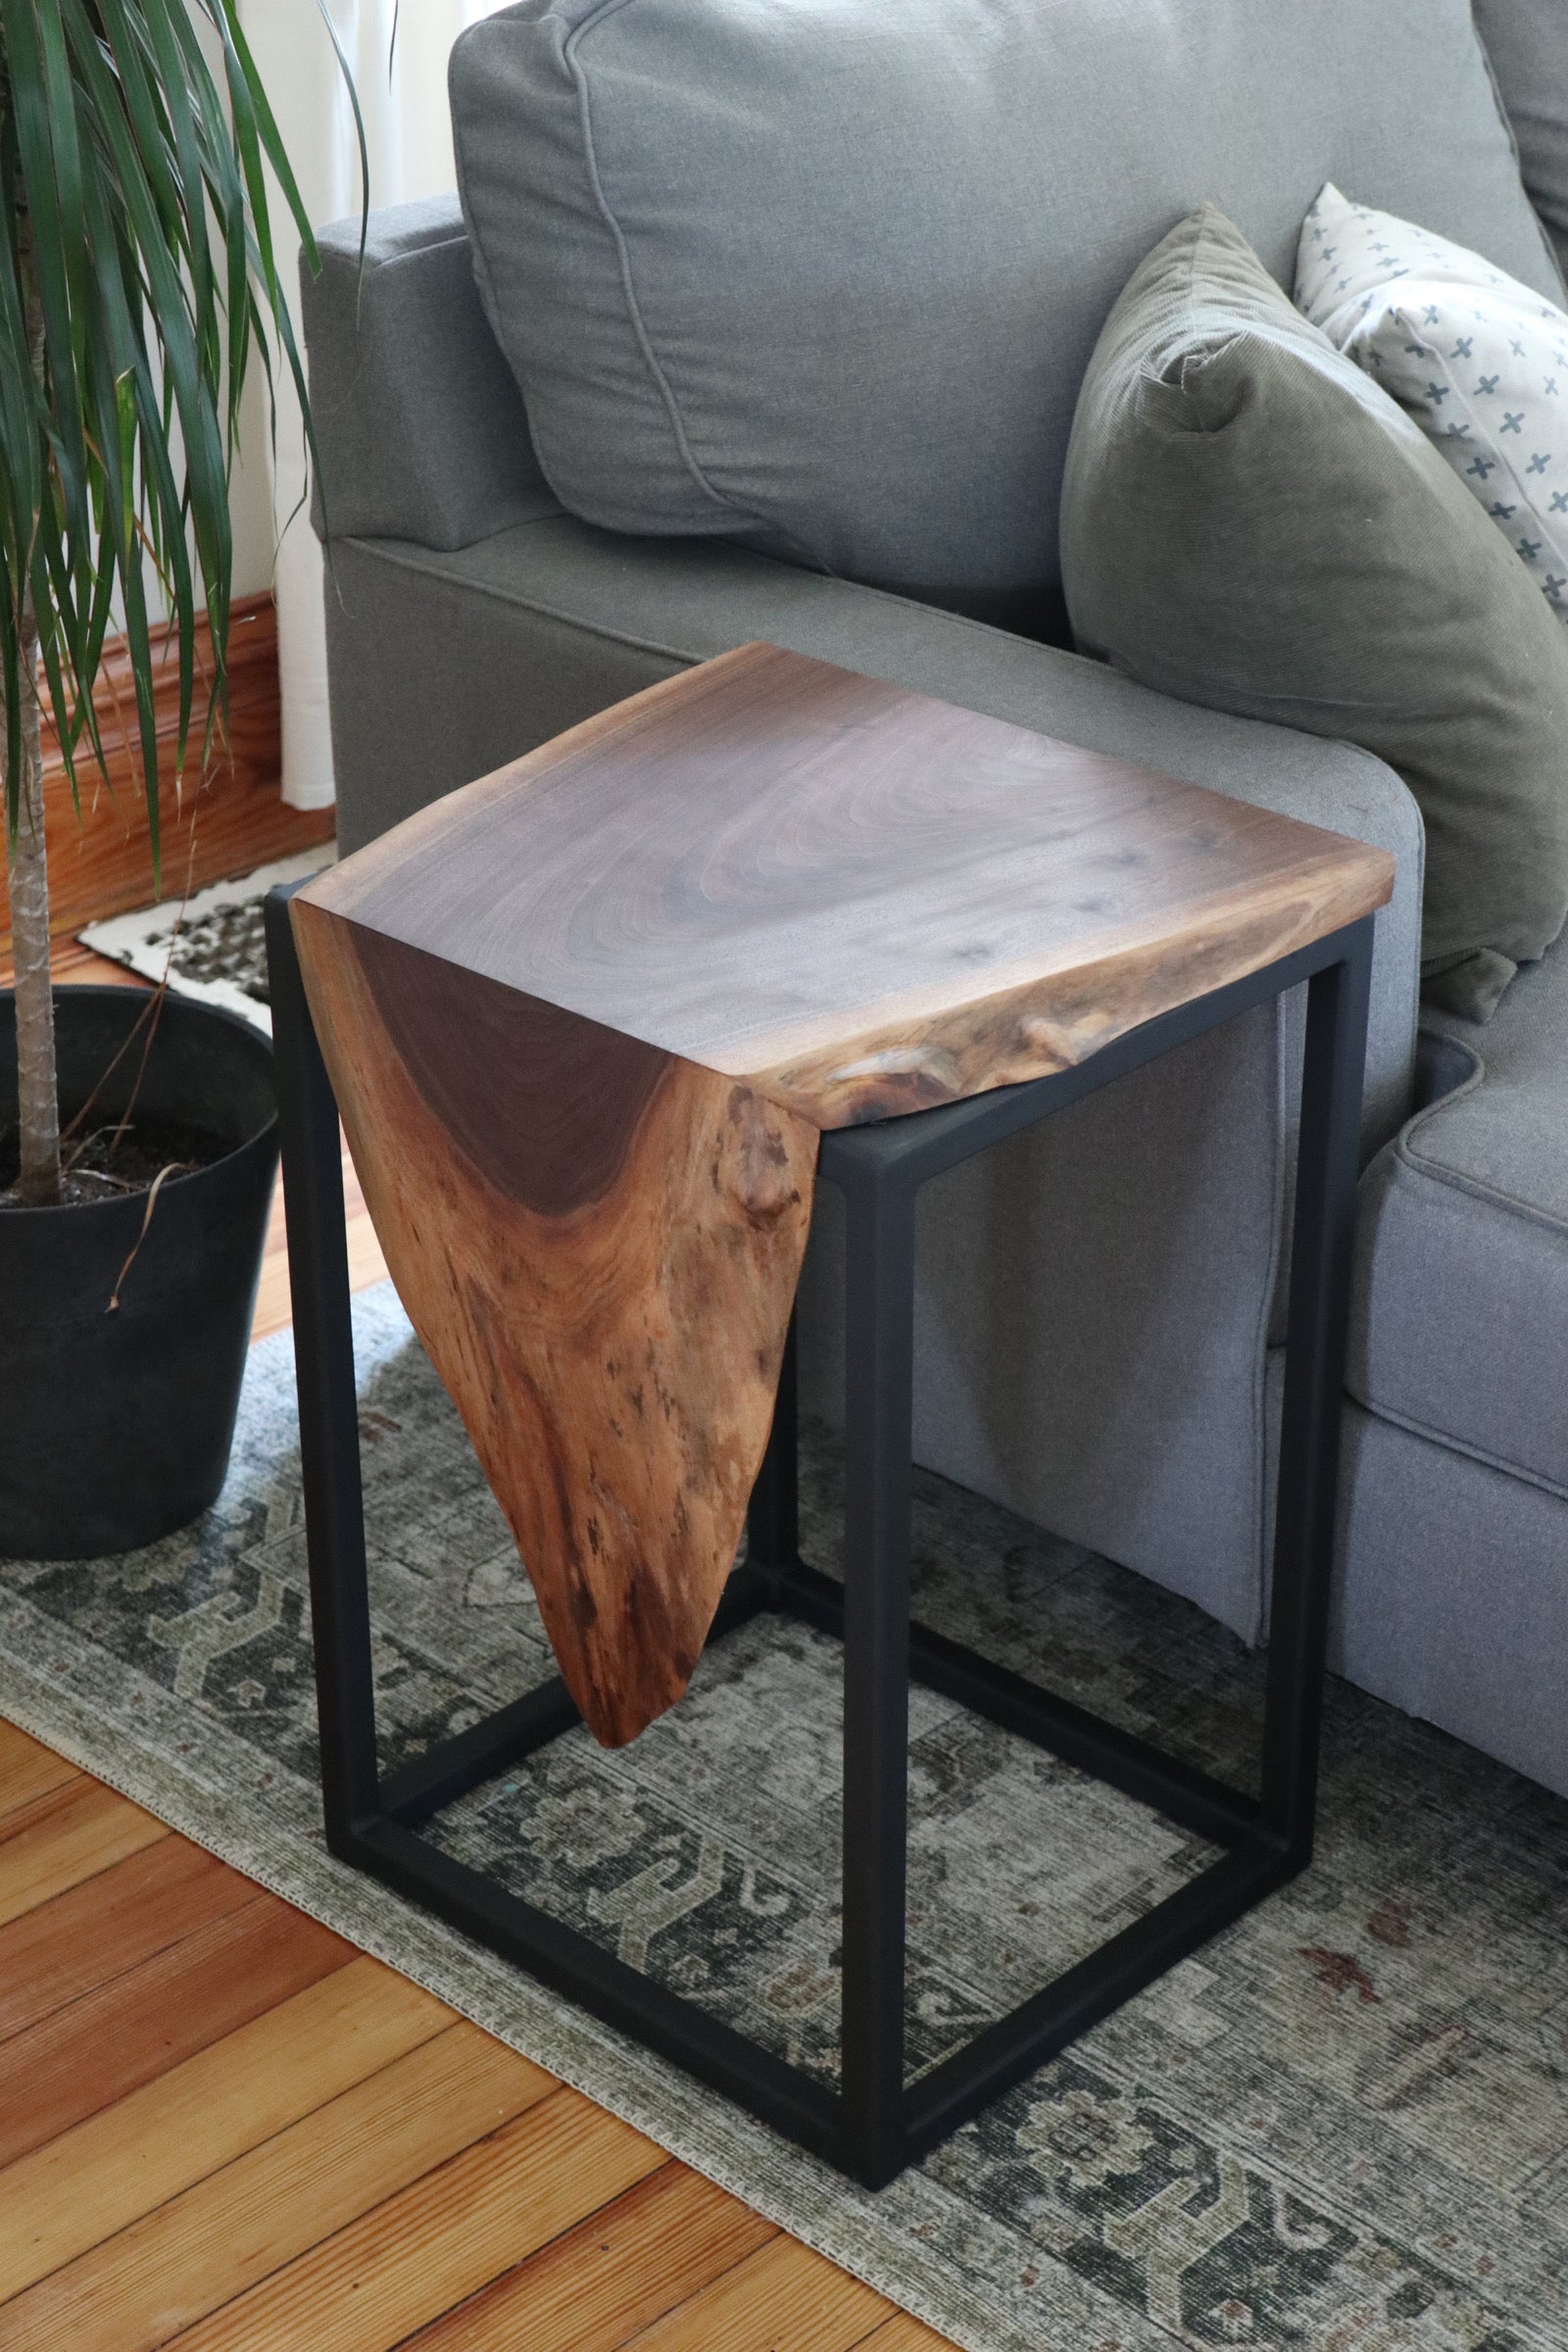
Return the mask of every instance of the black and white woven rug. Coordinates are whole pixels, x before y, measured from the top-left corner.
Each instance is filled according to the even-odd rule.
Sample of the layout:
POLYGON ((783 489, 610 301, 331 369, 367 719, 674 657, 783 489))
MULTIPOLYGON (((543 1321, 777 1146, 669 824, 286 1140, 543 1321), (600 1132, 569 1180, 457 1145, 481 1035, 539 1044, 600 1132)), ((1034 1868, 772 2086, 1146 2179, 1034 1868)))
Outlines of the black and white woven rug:
POLYGON ((77 934, 83 946, 155 983, 167 978, 172 989, 237 1013, 271 1033, 264 929, 264 900, 274 883, 302 880, 333 860, 335 853, 329 844, 271 862, 244 876, 211 885, 185 899, 172 895, 154 906, 93 923, 77 934))
MULTIPOLYGON (((1563 2352, 1568 2326, 1568 1805, 1342 1685, 1331 1690, 1320 1856, 1312 1871, 877 2197, 854 2189, 702 2089, 326 1855, 319 1838, 292 1366, 287 1333, 255 1348, 230 1476, 220 1504, 189 1532, 137 1554, 78 1565, 0 1563, 0 1711, 422 1984, 975 2352, 1169 2352, 1173 2344, 1295 2352, 1563 2352)), ((454 1849, 516 1881, 588 1934, 810 2066, 835 2067, 838 1669, 834 1646, 797 1625, 760 1619, 714 1648, 681 1706, 616 1755, 575 1734, 451 1810, 441 1833, 454 1849)), ((1146 1812, 928 1693, 916 1693, 912 1724, 911 2044, 924 2064, 1198 1866, 1203 1850, 1146 1812)), ((389 1757, 462 1726, 547 1671, 537 1610, 466 1440, 388 1287, 356 1301, 379 1692, 389 1757)), ((1187 1604, 931 1477, 918 1480, 917 1591, 921 1617, 1196 1757, 1244 1773, 1257 1721, 1257 1662, 1187 1604)), ((833 1447, 818 1432, 806 1454, 808 1552, 832 1566, 836 1524, 833 1447)))

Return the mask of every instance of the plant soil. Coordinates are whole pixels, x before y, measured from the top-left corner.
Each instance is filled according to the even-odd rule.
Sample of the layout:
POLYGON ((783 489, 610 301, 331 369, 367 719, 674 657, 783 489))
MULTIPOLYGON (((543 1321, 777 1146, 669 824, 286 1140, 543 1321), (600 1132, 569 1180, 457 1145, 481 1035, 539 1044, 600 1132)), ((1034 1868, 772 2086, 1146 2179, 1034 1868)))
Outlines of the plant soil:
MULTIPOLYGON (((185 1120, 135 1117, 128 1121, 116 1142, 118 1122, 111 1118, 79 1137, 62 1138, 62 1204, 73 1205, 146 1193, 164 1169, 170 1169, 169 1183, 215 1162, 236 1148, 233 1139, 185 1120)), ((14 1127, 0 1133, 0 1211, 24 1207, 14 1193, 19 1164, 18 1134, 14 1127)))

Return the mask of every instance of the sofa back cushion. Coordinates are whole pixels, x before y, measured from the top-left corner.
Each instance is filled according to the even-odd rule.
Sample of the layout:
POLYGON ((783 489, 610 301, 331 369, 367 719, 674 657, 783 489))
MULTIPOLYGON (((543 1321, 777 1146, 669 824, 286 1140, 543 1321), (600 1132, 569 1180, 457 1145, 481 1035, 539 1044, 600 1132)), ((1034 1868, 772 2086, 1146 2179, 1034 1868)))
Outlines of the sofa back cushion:
POLYGON ((490 319, 523 390, 540 465, 561 502, 588 521, 631 532, 720 534, 839 573, 1026 627, 1057 583, 1057 498, 1075 399, 1096 337, 1122 284, 1152 242, 1204 198, 1224 206, 1282 283, 1290 279, 1301 219, 1326 178, 1484 252, 1506 271, 1559 300, 1557 272, 1527 199, 1465 0, 1313 0, 1309 8, 1235 0, 526 0, 474 25, 454 48, 450 84, 461 191, 490 319))
POLYGON ((1290 303, 1232 223, 1206 205, 1170 232, 1138 268, 1107 320, 1085 378, 1067 463, 1061 535, 1068 601, 1080 642, 1143 684, 1173 697, 1362 746, 1400 773, 1420 807, 1426 830, 1422 955, 1428 996, 1475 1020, 1487 1019, 1519 962, 1541 957, 1568 917, 1568 634, 1489 514, 1403 409, 1290 303))
POLYGON ((1514 130, 1525 186, 1548 229, 1564 271, 1568 274, 1568 0, 1475 0, 1475 19, 1496 78, 1503 107, 1514 130))

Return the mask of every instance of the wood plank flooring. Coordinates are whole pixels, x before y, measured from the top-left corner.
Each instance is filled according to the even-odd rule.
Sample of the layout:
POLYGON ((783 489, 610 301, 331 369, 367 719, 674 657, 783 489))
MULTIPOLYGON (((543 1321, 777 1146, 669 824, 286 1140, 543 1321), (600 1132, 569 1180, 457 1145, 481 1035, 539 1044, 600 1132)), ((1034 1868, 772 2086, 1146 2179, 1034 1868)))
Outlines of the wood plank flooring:
MULTIPOLYGON (((233 604, 228 654, 227 743, 215 742, 203 772, 201 741, 212 654, 203 617, 197 627, 195 726, 182 785, 176 786, 173 757, 177 729, 178 662, 172 641, 156 644, 152 701, 160 751, 160 794, 164 890, 172 897, 331 840, 336 816, 330 808, 300 811, 280 799, 281 722, 275 613, 270 593, 233 604)), ((86 922, 150 904, 154 890, 135 699, 122 637, 106 643, 94 697, 109 771, 107 781, 89 756, 78 762, 79 810, 74 804, 51 722, 50 698, 44 693, 44 798, 52 928, 59 948, 86 922)), ((4 861, 0 859, 0 949, 10 942, 4 861)))
MULTIPOLYGON (((424 1993, 0 1721, 0 2352, 943 2352, 943 2339, 424 1993)), ((258 1337, 289 1321, 281 1204, 275 1206, 255 1318, 258 1337)), ((351 1269, 360 1286, 385 1270, 351 1166, 346 1165, 351 1269)), ((62 978, 125 977, 75 951, 62 978)))
POLYGON ((0 1721, 0 2352, 941 2352, 942 2339, 426 1994, 0 1721))
MULTIPOLYGON (((252 1331, 254 1341, 287 1326, 291 1319, 282 1194, 279 1186, 270 1218, 252 1331)), ((346 1144, 342 1157, 350 1281, 358 1290, 384 1279, 387 1269, 346 1144)))

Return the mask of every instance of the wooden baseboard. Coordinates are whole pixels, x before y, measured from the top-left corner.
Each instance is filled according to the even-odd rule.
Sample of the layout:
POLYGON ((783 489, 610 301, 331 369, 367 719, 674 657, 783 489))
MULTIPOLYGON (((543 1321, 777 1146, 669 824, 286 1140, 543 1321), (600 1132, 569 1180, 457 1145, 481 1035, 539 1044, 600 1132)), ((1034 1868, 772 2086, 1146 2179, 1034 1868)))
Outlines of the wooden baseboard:
MULTIPOLYGON (((172 765, 178 704, 177 651, 172 643, 160 661, 155 702, 161 757, 160 800, 164 896, 175 895, 332 839, 335 811, 292 809, 280 798, 280 710, 275 611, 270 594, 235 603, 229 643, 229 721, 226 740, 215 745, 204 775, 196 772, 201 741, 198 728, 182 792, 176 793, 172 765)), ((68 935, 89 921, 148 904, 155 898, 133 694, 124 643, 117 638, 106 647, 95 697, 110 774, 108 783, 91 764, 78 765, 82 806, 78 820, 51 727, 45 733, 45 799, 53 931, 68 935)), ((0 872, 0 956, 10 953, 9 904, 0 872)), ((197 639, 198 678, 211 676, 211 644, 203 621, 197 639)))

